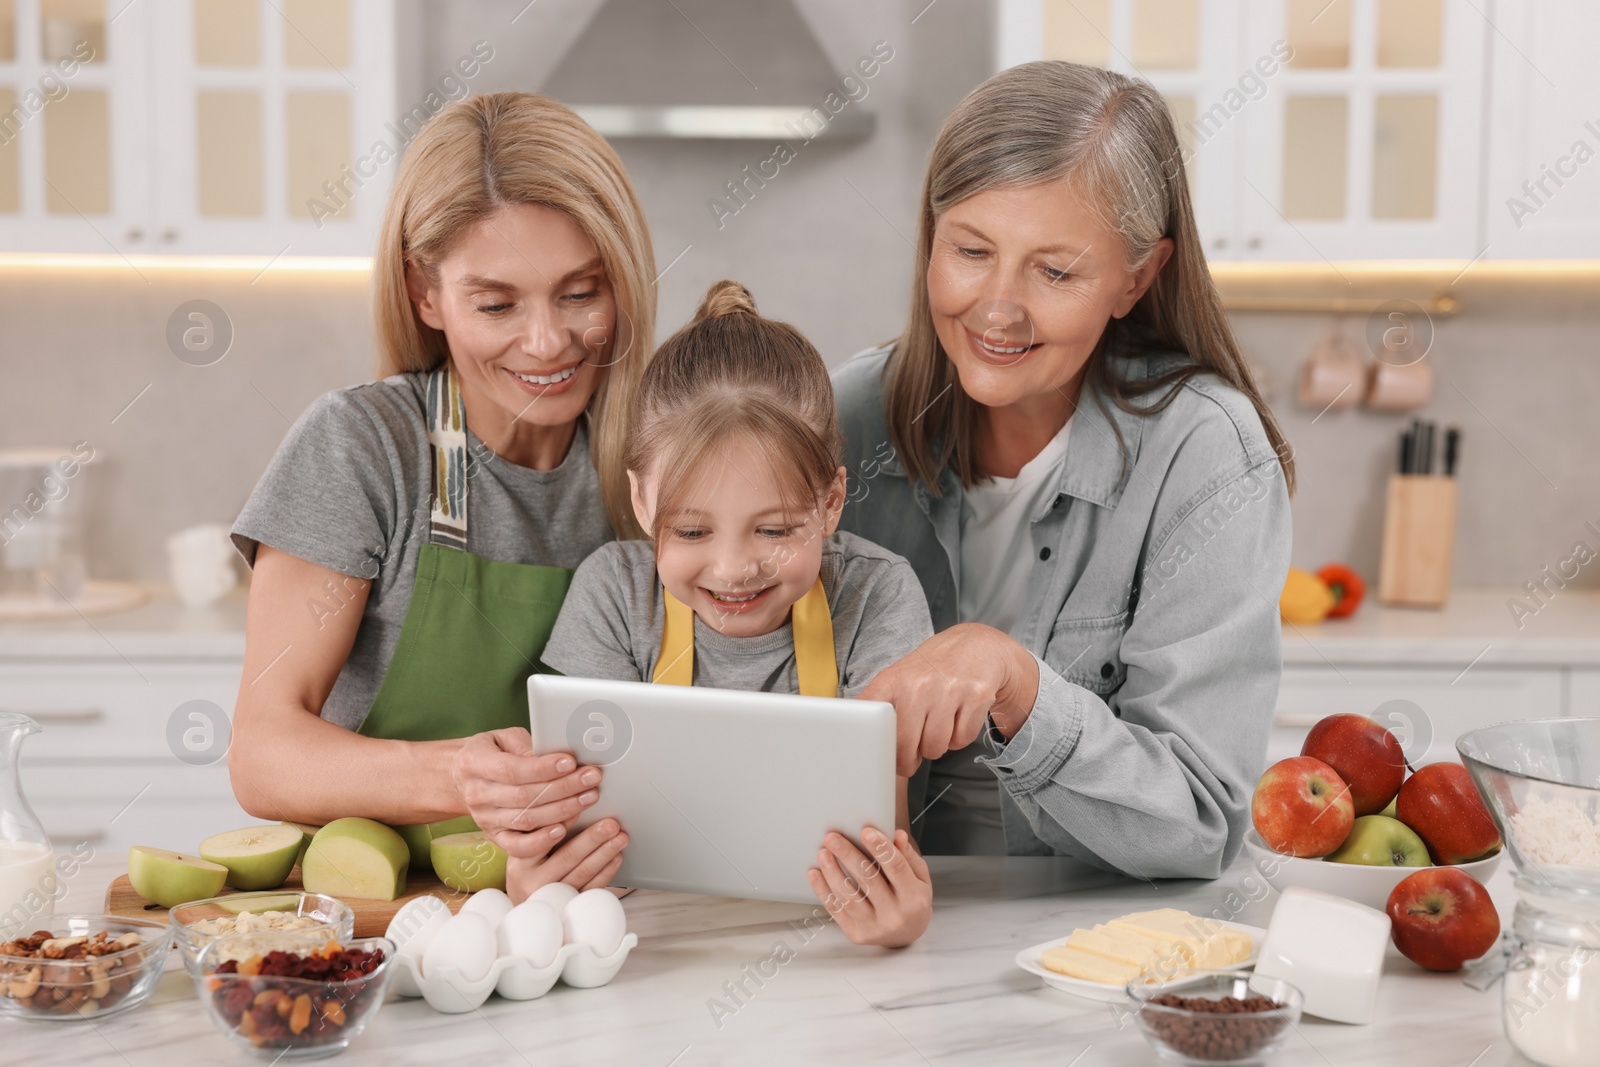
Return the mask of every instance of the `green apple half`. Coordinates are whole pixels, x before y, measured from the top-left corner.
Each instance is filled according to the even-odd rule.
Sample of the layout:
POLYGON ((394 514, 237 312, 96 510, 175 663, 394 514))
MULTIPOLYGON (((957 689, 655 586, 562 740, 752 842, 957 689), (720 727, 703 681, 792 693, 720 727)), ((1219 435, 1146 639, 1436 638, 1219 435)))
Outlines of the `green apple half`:
POLYGON ((1414 831, 1396 819, 1379 814, 1357 817, 1344 843, 1334 852, 1326 857, 1326 861, 1377 866, 1420 867, 1431 866, 1426 845, 1414 831))
POLYGON ((392 901, 404 893, 410 853, 405 841, 390 827, 370 819, 348 817, 331 821, 314 835, 302 866, 302 882, 307 891, 343 897, 392 901))
POLYGON ((491 841, 483 831, 476 830, 434 838, 431 844, 432 867, 446 886, 459 891, 474 892, 490 888, 505 890, 507 871, 507 853, 491 841))
POLYGON ((282 823, 248 827, 212 835, 201 842, 198 853, 204 859, 228 868, 227 884, 236 889, 247 891, 274 889, 285 882, 294 866, 305 835, 298 828, 282 823))
POLYGON ((410 851, 410 868, 413 873, 424 872, 432 869, 430 842, 440 837, 455 834, 475 831, 479 828, 472 818, 466 815, 435 823, 402 825, 393 827, 407 843, 410 851))
POLYGON ((305 853, 316 832, 321 829, 321 825, 296 822, 284 820, 283 825, 296 828, 301 833, 302 837, 295 861, 297 865, 303 864, 305 853))
POLYGON ((129 853, 129 881, 134 891, 147 900, 166 908, 219 895, 224 886, 229 872, 227 867, 198 857, 146 846, 132 846, 129 853))

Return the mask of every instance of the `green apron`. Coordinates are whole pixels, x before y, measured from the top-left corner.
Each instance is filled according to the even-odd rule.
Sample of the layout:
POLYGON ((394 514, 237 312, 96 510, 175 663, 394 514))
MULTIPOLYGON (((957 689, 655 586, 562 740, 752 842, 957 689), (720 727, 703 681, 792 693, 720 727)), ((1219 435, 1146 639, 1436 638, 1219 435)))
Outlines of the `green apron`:
MULTIPOLYGON (((366 736, 414 741, 453 739, 495 729, 529 726, 526 680, 530 674, 549 671, 539 660, 574 574, 567 568, 491 561, 467 552, 468 457, 464 411, 456 378, 448 362, 429 375, 426 392, 426 418, 432 458, 431 515, 427 542, 421 546, 415 582, 398 642, 377 697, 358 730, 366 736)), ((430 869, 426 843, 433 837, 477 828, 466 816, 427 826, 398 827, 412 849, 412 869, 430 869)))

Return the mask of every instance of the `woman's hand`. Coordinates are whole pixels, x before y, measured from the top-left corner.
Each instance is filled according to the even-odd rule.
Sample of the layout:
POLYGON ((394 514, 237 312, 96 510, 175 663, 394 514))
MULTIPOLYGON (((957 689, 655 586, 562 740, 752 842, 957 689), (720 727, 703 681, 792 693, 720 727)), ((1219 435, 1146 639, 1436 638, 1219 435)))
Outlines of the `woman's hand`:
POLYGON ((921 759, 934 759, 975 741, 989 716, 1008 739, 1023 726, 1036 699, 1039 681, 1037 662, 1025 648, 1008 635, 990 626, 965 622, 934 635, 896 663, 880 671, 860 694, 860 699, 888 701, 894 705, 897 717, 897 773, 906 777, 914 774, 921 759))
POLYGON ((519 727, 479 733, 467 739, 455 756, 451 774, 469 814, 489 837, 512 857, 542 859, 565 833, 565 827, 597 800, 602 771, 597 767, 577 765, 574 756, 560 752, 535 757, 529 732, 519 727))
POLYGON ((863 830, 862 841, 873 854, 867 857, 841 834, 829 832, 818 855, 819 867, 808 870, 808 880, 817 896, 851 942, 892 947, 908 946, 925 931, 931 918, 932 902, 931 876, 926 862, 911 844, 908 833, 899 829, 892 840, 870 825, 863 830))
POLYGON ((538 836, 546 840, 545 852, 539 856, 510 858, 507 863, 507 892, 513 903, 520 903, 545 884, 563 881, 579 891, 607 886, 620 866, 628 837, 614 818, 600 820, 557 848, 556 844, 567 833, 564 826, 551 827, 538 836))

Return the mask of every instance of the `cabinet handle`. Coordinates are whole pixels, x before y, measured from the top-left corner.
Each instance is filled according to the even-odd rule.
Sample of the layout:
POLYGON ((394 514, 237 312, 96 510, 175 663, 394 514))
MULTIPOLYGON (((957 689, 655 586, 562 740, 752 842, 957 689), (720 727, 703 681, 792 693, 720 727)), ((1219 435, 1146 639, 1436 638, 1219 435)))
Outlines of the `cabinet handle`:
POLYGON ((8 713, 16 713, 25 715, 42 725, 86 725, 103 721, 106 717, 105 710, 97 708, 42 710, 16 712, 12 709, 0 709, 8 713))
POLYGON ((1308 728, 1313 726, 1325 716, 1315 713, 1278 713, 1273 716, 1272 725, 1276 728, 1308 728))
POLYGON ((143 240, 143 233, 142 229, 136 227, 128 229, 127 238, 130 242, 137 242, 143 240))
POLYGON ((1259 249, 1262 245, 1263 242, 1261 236, 1252 236, 1248 242, 1248 247, 1251 249, 1259 249))
POLYGON ((1218 249, 1225 249, 1228 245, 1228 238, 1225 236, 1220 236, 1214 239, 1214 247, 1218 249))
POLYGON ((179 234, 175 229, 169 228, 162 232, 161 238, 164 243, 170 243, 176 240, 179 234))
POLYGON ((107 832, 103 829, 96 830, 79 833, 71 833, 51 832, 49 836, 53 842, 69 842, 90 844, 90 845, 103 843, 107 838, 107 832))

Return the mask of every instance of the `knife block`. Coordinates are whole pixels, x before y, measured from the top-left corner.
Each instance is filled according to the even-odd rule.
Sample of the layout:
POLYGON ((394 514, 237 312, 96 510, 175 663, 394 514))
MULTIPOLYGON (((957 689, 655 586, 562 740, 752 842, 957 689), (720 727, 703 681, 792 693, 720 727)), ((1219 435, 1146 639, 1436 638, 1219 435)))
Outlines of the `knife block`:
POLYGON ((1388 481, 1380 564, 1378 599, 1384 604, 1443 608, 1449 597, 1458 501, 1457 479, 1439 475, 1391 475, 1388 481))

